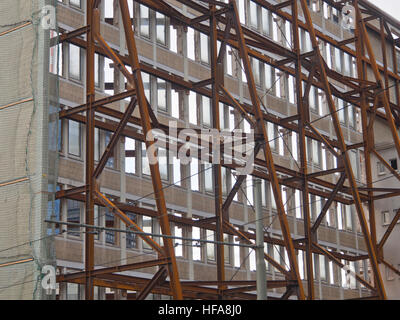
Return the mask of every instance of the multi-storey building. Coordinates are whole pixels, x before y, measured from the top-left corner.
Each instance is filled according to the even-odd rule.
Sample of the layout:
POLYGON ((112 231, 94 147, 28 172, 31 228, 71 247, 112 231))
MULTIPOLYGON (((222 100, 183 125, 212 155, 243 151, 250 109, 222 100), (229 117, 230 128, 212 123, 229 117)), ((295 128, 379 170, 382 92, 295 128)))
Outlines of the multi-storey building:
MULTIPOLYGON (((146 6, 144 1, 128 0, 142 71, 145 94, 159 122, 165 126, 176 121, 178 128, 213 128, 212 98, 183 87, 181 83, 196 83, 208 78, 211 70, 211 48, 210 35, 184 24, 180 21, 146 6), (160 75, 159 70, 176 76, 170 82, 160 75)), ((178 158, 168 158, 166 148, 159 151, 159 165, 169 215, 177 218, 170 221, 181 281, 217 281, 217 244, 206 240, 217 240, 216 233, 208 224, 192 224, 196 221, 215 217, 215 187, 211 164, 193 158, 189 164, 182 164, 178 158)), ((344 267, 340 267, 325 255, 312 252, 315 299, 346 299, 370 296, 368 289, 355 278, 355 272, 368 282, 373 282, 370 264, 365 258, 369 253, 351 194, 347 189, 338 192, 322 220, 315 236, 320 246, 332 253, 344 267)), ((250 60, 257 92, 265 113, 271 121, 266 122, 270 148, 281 180, 291 180, 290 174, 301 171, 301 156, 298 131, 281 120, 297 114, 296 74, 282 71, 278 66, 252 54, 250 60)), ((128 132, 117 143, 98 182, 103 193, 113 201, 137 207, 137 214, 127 211, 127 215, 157 242, 162 244, 160 222, 154 214, 156 207, 145 143, 128 132)), ((54 242, 57 271, 61 275, 85 270, 85 205, 83 196, 56 199, 53 212, 46 218, 60 223, 49 223, 49 232, 55 232, 54 242)), ((126 226, 106 207, 95 204, 94 221, 99 228, 95 235, 95 268, 104 268, 157 258, 156 252, 136 234, 124 232, 126 226)), ((60 108, 66 110, 86 103, 86 52, 81 38, 65 37, 64 41, 50 48, 50 81, 58 82, 60 108)), ((67 116, 60 113, 59 128, 57 192, 85 185, 85 160, 86 152, 85 121, 82 115, 67 116)), ((306 137, 306 157, 308 173, 321 178, 311 185, 309 204, 311 224, 316 222, 335 186, 341 183, 342 171, 337 159, 318 136, 308 133, 306 137), (318 172, 330 170, 332 174, 320 176, 318 172)), ((246 28, 288 50, 295 50, 292 25, 265 5, 277 5, 280 1, 237 0, 240 21, 246 28)), ((333 96, 346 146, 355 146, 347 151, 357 185, 363 188, 367 183, 363 149, 357 146, 364 138, 360 107, 341 99, 336 92, 333 96)), ((265 230, 265 252, 288 270, 290 263, 277 213, 277 206, 269 179, 262 179, 262 206, 265 230)), ((232 233, 224 233, 225 280, 256 280, 256 256, 254 250, 245 246, 232 233)), ((337 43, 354 37, 354 30, 344 28, 342 13, 333 1, 307 0, 315 29, 337 43)), ((255 239, 255 220, 252 176, 248 175, 229 208, 229 222, 250 238, 255 239)), ((123 56, 127 54, 126 43, 118 0, 102 0, 99 5, 101 33, 111 48, 123 56)), ((344 78, 358 78, 357 58, 349 52, 357 47, 351 42, 336 46, 319 36, 319 47, 328 69, 344 78)), ((323 137, 333 143, 337 138, 325 91, 318 85, 307 86, 303 80, 303 89, 309 90, 308 119, 323 137)), ((97 52, 95 56, 95 99, 99 100, 126 91, 126 80, 113 61, 97 52)), ((244 105, 252 105, 244 67, 237 49, 228 45, 224 62, 224 84, 234 98, 244 105)), ((297 245, 304 244, 304 209, 300 185, 288 183, 281 184, 282 198, 292 238, 297 245)), ((67 34, 86 25, 86 0, 58 0, 57 5, 57 31, 51 31, 51 35, 67 34)), ((126 110, 129 98, 107 104, 115 112, 96 117, 95 142, 95 164, 99 161, 111 139, 117 116, 126 110)), ((251 126, 231 104, 220 102, 219 107, 220 128, 229 131, 239 128, 247 132, 251 126)), ((84 299, 84 283, 59 282, 56 295, 60 299, 84 299)), ((95 286, 95 298, 135 298, 136 291, 95 286)), ((237 180, 234 169, 222 166, 222 192, 225 199, 237 180)), ((197 17, 196 11, 185 1, 169 0, 168 4, 187 17, 197 17)), ((131 279, 150 279, 157 271, 156 267, 122 272, 131 279)), ((305 28, 299 28, 301 55, 313 50, 312 40, 305 28)), ((306 254, 296 246, 295 252, 301 279, 307 282, 306 254)), ((267 278, 272 283, 284 279, 283 274, 267 262, 267 278)), ((380 210, 380 203, 376 202, 376 214, 383 217, 396 211, 396 198, 392 198, 393 205, 380 210)), ((280 298, 287 289, 277 286, 268 288, 269 298, 280 298)), ((339 92, 355 89, 337 80, 330 79, 339 92)), ((374 45, 380 39, 373 20, 369 29, 374 45)), ((158 291, 148 296, 155 299, 169 299, 167 292, 158 291)), ((397 72, 393 59, 389 59, 388 68, 393 74, 397 72)), ((384 257, 397 257, 394 248, 389 248, 384 257)), ((130 132, 140 132, 140 126, 129 123, 130 132)), ((255 289, 247 292, 241 298, 255 298, 255 289)), ((290 14, 290 5, 274 8, 290 14)), ((383 142, 387 137, 376 130, 375 135, 383 142)), ((272 61, 278 61, 279 54, 268 53, 272 61)), ((267 171, 256 162, 256 169, 266 175, 267 171)), ((390 102, 397 103, 394 92, 390 92, 390 102)), ((399 297, 389 288, 389 297, 399 297)), ((377 218, 378 236, 382 225, 377 218)), ((134 110, 133 117, 139 117, 139 110, 134 110)), ((287 71, 295 64, 286 63, 287 71)), ((207 5, 200 1, 192 1, 199 5, 207 5)), ((299 20, 305 21, 301 11, 299 20)), ((377 52, 377 61, 383 57, 377 52)), ((389 278, 384 282, 390 287, 389 278)))
MULTIPOLYGON (((394 299, 398 299, 399 295, 399 287, 400 275, 398 271, 400 266, 399 261, 398 249, 399 237, 399 220, 393 226, 393 230, 387 238, 383 253, 385 260, 390 261, 389 265, 383 263, 381 268, 384 279, 385 285, 389 298, 394 299), (391 268, 392 265, 395 269, 391 268)), ((382 238, 388 230, 394 218, 399 214, 400 198, 395 197, 391 199, 383 199, 376 202, 376 213, 377 234, 379 238, 382 238)), ((384 165, 383 161, 377 159, 375 163, 374 174, 374 180, 377 186, 384 188, 394 188, 398 185, 396 176, 392 174, 390 168, 384 165)), ((394 147, 393 143, 386 142, 377 143, 377 149, 384 160, 394 170, 398 172, 398 166, 399 158, 394 147)))

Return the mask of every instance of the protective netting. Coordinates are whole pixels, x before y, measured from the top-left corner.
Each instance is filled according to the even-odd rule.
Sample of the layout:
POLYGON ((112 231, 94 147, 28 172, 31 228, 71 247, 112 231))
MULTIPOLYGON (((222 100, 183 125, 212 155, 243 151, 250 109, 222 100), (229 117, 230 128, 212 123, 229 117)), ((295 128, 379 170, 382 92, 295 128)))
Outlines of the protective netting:
POLYGON ((43 276, 41 272, 43 265, 55 265, 54 251, 52 246, 54 230, 49 230, 43 220, 57 213, 54 199, 56 187, 58 143, 58 82, 56 76, 49 73, 49 51, 51 30, 42 22, 46 15, 42 9, 46 6, 56 8, 58 0, 0 0, 0 181, 0 299, 41 299, 52 296, 46 294, 41 285, 43 276))

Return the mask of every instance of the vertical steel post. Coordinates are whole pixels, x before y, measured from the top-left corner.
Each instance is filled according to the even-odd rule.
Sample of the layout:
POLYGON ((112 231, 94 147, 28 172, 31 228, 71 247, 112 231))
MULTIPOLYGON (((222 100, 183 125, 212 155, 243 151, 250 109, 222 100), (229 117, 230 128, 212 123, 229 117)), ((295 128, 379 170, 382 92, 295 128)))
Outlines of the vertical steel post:
MULTIPOLYGON (((88 225, 94 225, 94 198, 95 180, 93 176, 94 168, 94 149, 95 111, 93 107, 93 103, 95 98, 94 60, 95 53, 93 32, 94 24, 94 12, 95 8, 94 4, 94 0, 88 0, 86 10, 88 30, 87 35, 86 62, 86 97, 87 109, 86 116, 87 120, 86 127, 86 179, 85 223, 88 225)), ((94 294, 93 280, 91 273, 94 268, 94 235, 91 229, 86 226, 85 241, 85 269, 86 273, 85 290, 85 300, 93 300, 94 294)))
POLYGON ((256 247, 257 245, 256 254, 256 268, 257 300, 267 300, 267 290, 266 267, 264 257, 264 237, 263 218, 262 209, 261 186, 261 180, 257 178, 253 180, 254 198, 254 202, 256 217, 256 247))
MULTIPOLYGON (((298 123, 299 133, 298 131, 301 170, 303 178, 302 189, 302 204, 304 223, 304 231, 306 242, 306 251, 305 249, 307 278, 308 300, 314 300, 314 283, 312 251, 312 237, 310 217, 309 196, 309 190, 307 174, 308 174, 307 153, 306 145, 305 128, 306 123, 309 116, 309 111, 308 104, 303 101, 301 61, 301 56, 298 19, 298 7, 297 0, 293 0, 292 6, 293 23, 292 24, 294 51, 296 54, 296 61, 295 65, 296 71, 296 88, 297 112, 300 116, 298 123)), ((308 96, 303 97, 308 99, 308 96)), ((312 81, 312 78, 308 80, 312 81)))
MULTIPOLYGON (((217 279, 220 284, 225 280, 224 251, 224 246, 221 244, 224 240, 223 226, 222 193, 222 183, 221 160, 220 151, 216 149, 217 143, 213 136, 213 157, 217 156, 219 158, 213 160, 213 173, 214 183, 215 203, 216 225, 216 239, 219 243, 217 246, 217 279)), ((217 20, 215 14, 216 6, 210 4, 210 26, 211 30, 210 34, 211 50, 211 67, 212 89, 212 114, 213 128, 217 129, 220 133, 219 92, 219 86, 223 84, 221 80, 224 77, 222 61, 218 62, 217 29, 217 20)), ((219 298, 222 299, 225 286, 218 284, 219 294, 219 298)))

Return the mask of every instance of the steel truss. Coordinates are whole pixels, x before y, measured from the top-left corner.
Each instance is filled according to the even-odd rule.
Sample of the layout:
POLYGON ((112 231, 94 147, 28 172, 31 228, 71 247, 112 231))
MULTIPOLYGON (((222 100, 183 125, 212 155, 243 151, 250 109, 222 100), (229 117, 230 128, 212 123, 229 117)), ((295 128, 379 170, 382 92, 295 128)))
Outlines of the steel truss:
MULTIPOLYGON (((379 154, 374 147, 373 125, 377 117, 384 121, 391 130, 397 151, 400 156, 400 142, 397 128, 400 124, 400 75, 388 69, 388 60, 393 59, 396 71, 396 47, 400 43, 393 37, 390 26, 399 27, 396 23, 363 0, 351 1, 356 10, 356 26, 354 37, 339 42, 315 29, 306 0, 284 2, 275 6, 266 0, 252 0, 282 19, 291 22, 293 51, 241 25, 236 2, 177 0, 199 14, 195 18, 186 16, 165 1, 141 0, 136 1, 173 19, 175 23, 185 27, 189 26, 211 37, 211 73, 209 79, 195 83, 161 69, 152 67, 139 61, 127 0, 118 0, 129 54, 125 56, 110 48, 100 33, 99 0, 87 0, 87 26, 61 35, 60 40, 85 48, 87 53, 87 99, 85 105, 60 111, 60 118, 71 119, 86 124, 86 186, 58 192, 57 197, 84 201, 86 205, 86 225, 94 225, 94 204, 107 207, 129 227, 136 231, 142 231, 126 214, 127 212, 159 218, 163 235, 171 236, 170 222, 190 227, 194 226, 216 231, 216 240, 222 242, 224 233, 238 236, 244 243, 255 244, 255 235, 233 227, 229 220, 229 206, 247 176, 240 176, 226 198, 222 196, 221 167, 235 169, 235 165, 223 163, 213 165, 215 199, 215 218, 202 221, 168 215, 158 164, 151 164, 150 168, 157 210, 149 210, 130 204, 111 201, 103 195, 97 181, 113 149, 123 135, 144 142, 148 149, 155 143, 150 129, 157 128, 168 132, 168 128, 157 120, 145 96, 141 74, 141 70, 162 79, 184 90, 191 90, 212 99, 213 127, 219 130, 219 101, 229 105, 250 122, 259 138, 254 148, 257 156, 252 176, 270 181, 274 196, 283 240, 264 235, 265 242, 285 246, 289 260, 289 269, 265 253, 265 259, 285 276, 286 280, 268 281, 268 288, 287 288, 282 300, 296 294, 299 299, 314 299, 313 252, 325 255, 330 261, 347 270, 342 260, 352 261, 369 260, 374 279, 371 283, 359 274, 353 276, 371 292, 370 298, 386 299, 386 295, 379 266, 382 262, 398 274, 400 272, 383 258, 383 247, 400 216, 399 210, 381 240, 377 239, 375 222, 374 201, 400 195, 400 189, 378 189, 373 186, 371 163, 372 156, 378 157, 399 181, 400 176, 379 154), (317 230, 333 201, 355 205, 368 255, 352 256, 324 249, 318 242, 317 230), (263 111, 257 91, 249 57, 254 57, 296 78, 297 115, 286 118, 280 118, 263 111), (296 171, 274 163, 265 122, 273 123, 299 134, 300 170, 296 171), (128 81, 127 91, 95 102, 94 79, 94 52, 111 59, 128 81), (251 105, 238 102, 224 86, 223 63, 226 53, 226 44, 238 51, 246 75, 251 105), (363 142, 346 146, 333 95, 360 108, 362 117, 363 142), (308 96, 312 84, 325 92, 336 139, 320 134, 309 118, 308 96), (301 190, 304 221, 304 239, 293 241, 281 193, 281 185, 301 190), (322 39, 356 58, 358 78, 346 77, 328 68, 321 55, 318 39, 322 39), (337 159, 337 168, 309 174, 307 164, 306 137, 320 141, 337 159), (363 189, 357 185, 348 153, 352 149, 363 149, 365 163, 367 187, 363 189), (94 127, 115 132, 96 168, 94 160, 94 127), (309 193, 328 199, 313 225, 310 217, 309 193), (370 32, 379 34, 382 46, 383 66, 378 65, 369 38, 370 32), (299 28, 306 30, 310 34, 313 50, 302 55, 300 49, 299 28), (295 250, 305 251, 307 280, 301 281, 295 250), (127 98, 132 99, 124 113, 110 109, 107 104, 127 98), (396 102, 390 101, 388 91, 390 82, 395 84, 396 102), (96 114, 111 116, 117 121, 102 122, 95 119, 96 114), (339 91, 330 79, 351 88, 346 92, 339 91), (323 178, 339 172, 337 183, 331 183, 323 178), (132 115, 137 105, 140 112, 140 119, 132 115), (372 70, 374 78, 368 79, 366 70, 372 70), (392 52, 386 52, 386 43, 391 43, 392 52), (377 19, 380 29, 370 23, 377 19), (356 51, 346 45, 355 43, 356 51), (141 126, 140 131, 129 125, 141 126), (217 41, 222 43, 217 51, 217 41), (125 67, 132 66, 132 73, 125 67), (303 91, 302 82, 307 83, 303 91)), ((140 235, 158 254, 158 259, 95 270, 94 259, 94 235, 91 228, 86 226, 85 241, 85 270, 79 273, 58 276, 58 281, 85 284, 86 299, 93 299, 93 285, 138 291, 137 299, 144 299, 150 292, 171 295, 176 299, 191 298, 220 299, 254 299, 255 281, 227 281, 225 277, 224 246, 217 244, 217 281, 180 281, 172 239, 165 237, 162 247, 147 235, 140 235), (123 276, 117 272, 159 266, 152 279, 146 279, 123 276)), ((343 2, 323 0, 339 10, 343 7, 343 2)), ((168 149, 176 149, 177 145, 169 141, 168 149)))

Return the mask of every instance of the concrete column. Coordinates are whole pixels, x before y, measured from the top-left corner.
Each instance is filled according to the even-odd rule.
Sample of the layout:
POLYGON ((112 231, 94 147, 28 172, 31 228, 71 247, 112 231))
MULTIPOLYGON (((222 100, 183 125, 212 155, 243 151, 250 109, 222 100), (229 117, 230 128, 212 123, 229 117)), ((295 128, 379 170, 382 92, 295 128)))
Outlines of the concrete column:
POLYGON ((261 186, 261 179, 253 179, 254 197, 254 202, 256 217, 256 243, 257 247, 256 252, 256 261, 257 283, 257 300, 267 300, 267 294, 266 269, 264 257, 264 239, 263 218, 262 209, 261 186))

